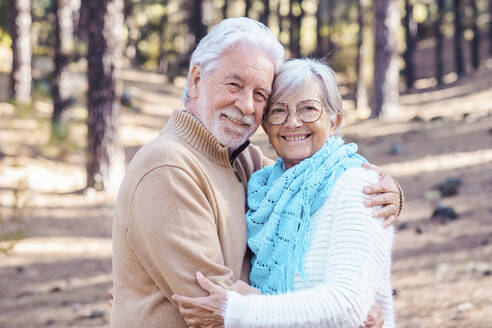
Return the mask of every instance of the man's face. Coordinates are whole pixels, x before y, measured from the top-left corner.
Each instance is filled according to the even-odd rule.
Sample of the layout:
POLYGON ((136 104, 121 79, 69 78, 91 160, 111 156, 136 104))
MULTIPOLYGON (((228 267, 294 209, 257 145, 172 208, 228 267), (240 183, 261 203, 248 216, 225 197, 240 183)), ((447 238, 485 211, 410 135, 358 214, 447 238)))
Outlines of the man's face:
POLYGON ((258 49, 250 49, 240 46, 223 53, 219 60, 218 67, 205 77, 201 74, 198 67, 194 67, 190 75, 190 84, 189 95, 191 100, 189 110, 216 138, 220 143, 231 148, 237 148, 242 144, 255 132, 259 125, 270 94, 274 75, 274 65, 267 55, 258 49))

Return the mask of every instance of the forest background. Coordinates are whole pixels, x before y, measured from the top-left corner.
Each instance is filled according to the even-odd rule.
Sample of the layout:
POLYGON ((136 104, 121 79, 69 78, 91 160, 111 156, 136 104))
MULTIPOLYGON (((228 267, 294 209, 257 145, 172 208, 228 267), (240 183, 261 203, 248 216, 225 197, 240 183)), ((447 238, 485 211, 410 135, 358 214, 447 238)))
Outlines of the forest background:
MULTIPOLYGON (((399 327, 451 327, 492 328, 492 233, 490 196, 492 191, 492 0, 176 0, 162 1, 138 0, 0 0, 0 327, 107 327, 109 319, 106 292, 111 285, 111 226, 115 194, 128 162, 142 145, 158 135, 173 109, 182 108, 180 99, 192 50, 209 29, 226 17, 248 16, 267 24, 286 48, 288 58, 307 56, 322 59, 335 69, 344 100, 345 120, 340 133, 348 141, 357 141, 363 155, 398 179, 406 193, 405 209, 398 220, 394 253, 393 280, 399 327)), ((251 138, 270 156, 276 157, 262 130, 251 138)))

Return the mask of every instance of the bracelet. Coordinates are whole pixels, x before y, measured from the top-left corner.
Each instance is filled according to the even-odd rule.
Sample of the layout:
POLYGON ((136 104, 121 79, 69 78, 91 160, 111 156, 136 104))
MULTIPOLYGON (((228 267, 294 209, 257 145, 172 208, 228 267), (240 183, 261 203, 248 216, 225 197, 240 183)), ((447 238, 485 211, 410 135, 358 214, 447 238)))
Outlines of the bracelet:
POLYGON ((399 208, 398 212, 397 217, 400 216, 402 209, 403 209, 404 197, 403 191, 399 183, 395 180, 395 182, 399 190, 399 197, 400 201, 399 208))

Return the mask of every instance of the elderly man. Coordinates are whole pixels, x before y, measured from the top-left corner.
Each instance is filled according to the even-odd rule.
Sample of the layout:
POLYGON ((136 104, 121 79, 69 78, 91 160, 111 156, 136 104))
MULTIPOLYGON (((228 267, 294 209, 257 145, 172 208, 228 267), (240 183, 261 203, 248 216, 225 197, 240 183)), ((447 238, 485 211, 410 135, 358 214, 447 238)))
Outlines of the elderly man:
MULTIPOLYGON (((129 166, 118 196, 115 212, 113 230, 114 301, 111 314, 110 327, 187 327, 170 297, 175 293, 191 296, 201 296, 206 294, 195 281, 195 272, 200 270, 218 284, 241 293, 253 293, 258 291, 248 285, 249 259, 246 255, 245 198, 247 181, 252 173, 272 161, 263 156, 258 148, 249 144, 248 138, 255 132, 261 121, 276 69, 282 64, 284 55, 283 48, 269 29, 260 23, 246 18, 235 18, 222 21, 202 40, 192 56, 187 84, 184 93, 185 111, 174 111, 168 123, 157 138, 142 148, 135 156, 129 166)), ((391 181, 389 189, 375 186, 374 191, 391 191, 379 198, 381 204, 386 196, 393 204, 383 210, 383 216, 397 215, 399 203, 397 186, 391 181)))

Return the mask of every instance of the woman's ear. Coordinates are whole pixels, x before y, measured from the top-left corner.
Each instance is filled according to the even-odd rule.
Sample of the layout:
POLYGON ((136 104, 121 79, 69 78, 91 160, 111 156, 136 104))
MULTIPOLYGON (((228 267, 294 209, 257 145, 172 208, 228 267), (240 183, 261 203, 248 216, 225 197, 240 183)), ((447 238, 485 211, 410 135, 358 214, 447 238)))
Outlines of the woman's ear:
POLYGON ((194 98, 198 97, 199 89, 199 84, 201 77, 201 73, 200 68, 196 65, 194 66, 193 66, 189 74, 188 96, 190 98, 194 98))
POLYGON ((331 131, 333 134, 336 130, 341 124, 343 118, 341 113, 337 113, 335 119, 331 121, 331 131))
POLYGON ((268 123, 264 121, 262 121, 261 124, 263 130, 267 135, 268 137, 268 123))

